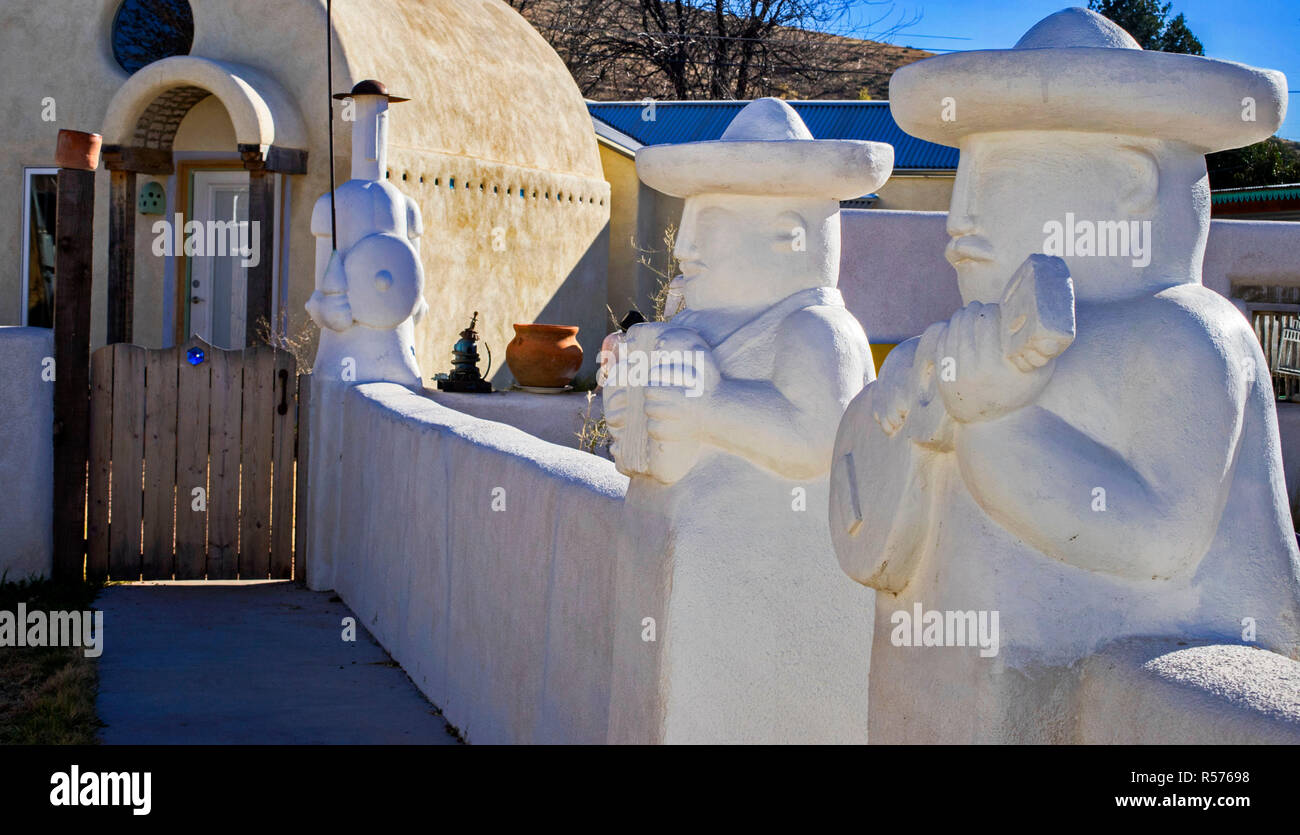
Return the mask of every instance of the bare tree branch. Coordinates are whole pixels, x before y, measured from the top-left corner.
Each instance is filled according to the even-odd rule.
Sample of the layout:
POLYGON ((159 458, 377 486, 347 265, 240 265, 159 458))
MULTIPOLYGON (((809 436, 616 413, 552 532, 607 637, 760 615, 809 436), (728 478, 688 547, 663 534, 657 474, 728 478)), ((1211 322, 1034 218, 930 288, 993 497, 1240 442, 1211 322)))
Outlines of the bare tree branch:
POLYGON ((743 99, 764 95, 840 98, 873 97, 886 89, 891 70, 928 53, 892 45, 863 43, 866 36, 892 37, 921 18, 896 15, 888 0, 589 0, 508 0, 539 28, 565 60, 584 94, 620 97, 743 99))

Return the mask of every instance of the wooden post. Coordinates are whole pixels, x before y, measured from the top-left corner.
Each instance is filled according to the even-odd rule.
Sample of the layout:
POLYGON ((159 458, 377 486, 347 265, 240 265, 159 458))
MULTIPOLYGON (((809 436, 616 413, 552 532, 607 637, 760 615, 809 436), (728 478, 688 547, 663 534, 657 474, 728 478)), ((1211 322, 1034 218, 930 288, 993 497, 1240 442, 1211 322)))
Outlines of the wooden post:
POLYGON ((249 220, 258 231, 257 244, 259 249, 256 266, 248 267, 246 289, 246 343, 251 346, 264 342, 277 331, 272 318, 273 304, 273 276, 275 253, 275 183, 273 171, 268 170, 265 160, 260 153, 243 152, 244 165, 249 172, 249 220))
POLYGON ((60 578, 82 579, 85 552, 86 470, 89 449, 91 292, 92 286, 96 157, 83 162, 89 169, 60 168, 57 178, 55 322, 54 470, 55 504, 53 534, 55 575, 60 578))
POLYGON ((107 290, 107 344, 133 341, 134 272, 135 256, 136 172, 117 168, 110 162, 111 174, 108 277, 107 290))

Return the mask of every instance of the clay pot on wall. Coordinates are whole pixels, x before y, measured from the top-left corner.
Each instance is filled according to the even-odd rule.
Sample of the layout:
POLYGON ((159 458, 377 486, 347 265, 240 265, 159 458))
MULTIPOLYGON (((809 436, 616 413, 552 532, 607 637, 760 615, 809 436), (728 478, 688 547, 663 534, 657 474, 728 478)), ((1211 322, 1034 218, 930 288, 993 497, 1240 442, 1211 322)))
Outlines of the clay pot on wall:
POLYGON ((99 164, 102 139, 101 134, 62 129, 58 133, 55 157, 57 165, 62 168, 91 171, 96 170, 99 164))
POLYGON ((515 324, 516 337, 507 345, 506 362, 519 386, 543 388, 563 388, 570 383, 581 367, 584 352, 576 339, 579 328, 575 326, 540 324, 515 324))

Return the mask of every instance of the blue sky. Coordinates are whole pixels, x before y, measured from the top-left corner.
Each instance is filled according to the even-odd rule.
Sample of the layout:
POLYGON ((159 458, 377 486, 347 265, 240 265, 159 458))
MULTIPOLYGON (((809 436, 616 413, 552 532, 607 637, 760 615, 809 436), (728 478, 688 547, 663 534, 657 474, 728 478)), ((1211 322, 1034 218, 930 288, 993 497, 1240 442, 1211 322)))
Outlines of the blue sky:
MULTIPOLYGON (((1284 0, 1164 0, 1172 3, 1171 17, 1183 12, 1193 33, 1204 43, 1205 55, 1283 71, 1288 77, 1288 88, 1300 91, 1300 1, 1284 0)), ((921 21, 887 40, 894 43, 935 51, 970 49, 1009 48, 1027 29, 1044 16, 1073 4, 1087 6, 1087 0, 1072 3, 1066 0, 899 0, 894 3, 894 17, 921 12, 921 21)), ((1279 133, 1286 138, 1300 140, 1300 94, 1294 94, 1287 119, 1279 133)), ((860 15, 878 15, 889 6, 864 3, 860 15)))

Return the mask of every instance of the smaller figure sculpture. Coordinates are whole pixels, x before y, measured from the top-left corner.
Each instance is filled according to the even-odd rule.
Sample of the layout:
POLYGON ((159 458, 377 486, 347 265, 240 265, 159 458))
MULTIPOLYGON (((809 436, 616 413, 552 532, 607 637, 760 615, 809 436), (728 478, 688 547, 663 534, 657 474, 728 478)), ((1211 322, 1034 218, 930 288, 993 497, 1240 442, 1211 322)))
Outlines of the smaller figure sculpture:
POLYGON ((334 191, 337 218, 332 220, 330 194, 319 197, 313 210, 312 231, 317 240, 316 289, 305 307, 313 320, 322 330, 313 372, 325 378, 351 383, 386 381, 419 387, 421 379, 414 348, 414 326, 428 307, 423 298, 424 275, 417 246, 422 227, 419 206, 386 180, 388 104, 407 100, 389 95, 383 83, 368 80, 357 83, 349 94, 335 95, 337 99, 352 99, 355 109, 352 136, 351 178, 334 191), (337 228, 337 250, 330 242, 337 228))
POLYGON ((674 285, 686 304, 669 322, 632 324, 603 376, 603 400, 617 468, 630 476, 618 566, 619 611, 660 619, 663 643, 646 647, 636 630, 618 633, 611 712, 611 741, 647 740, 634 729, 652 728, 655 741, 863 741, 872 595, 838 574, 824 521, 833 438, 843 408, 875 373, 869 346, 860 323, 845 308, 838 290, 840 202, 878 189, 892 170, 893 147, 877 143, 814 139, 796 112, 783 101, 762 98, 744 107, 718 141, 647 147, 637 153, 638 174, 649 187, 686 199, 675 250, 683 275, 674 285))

